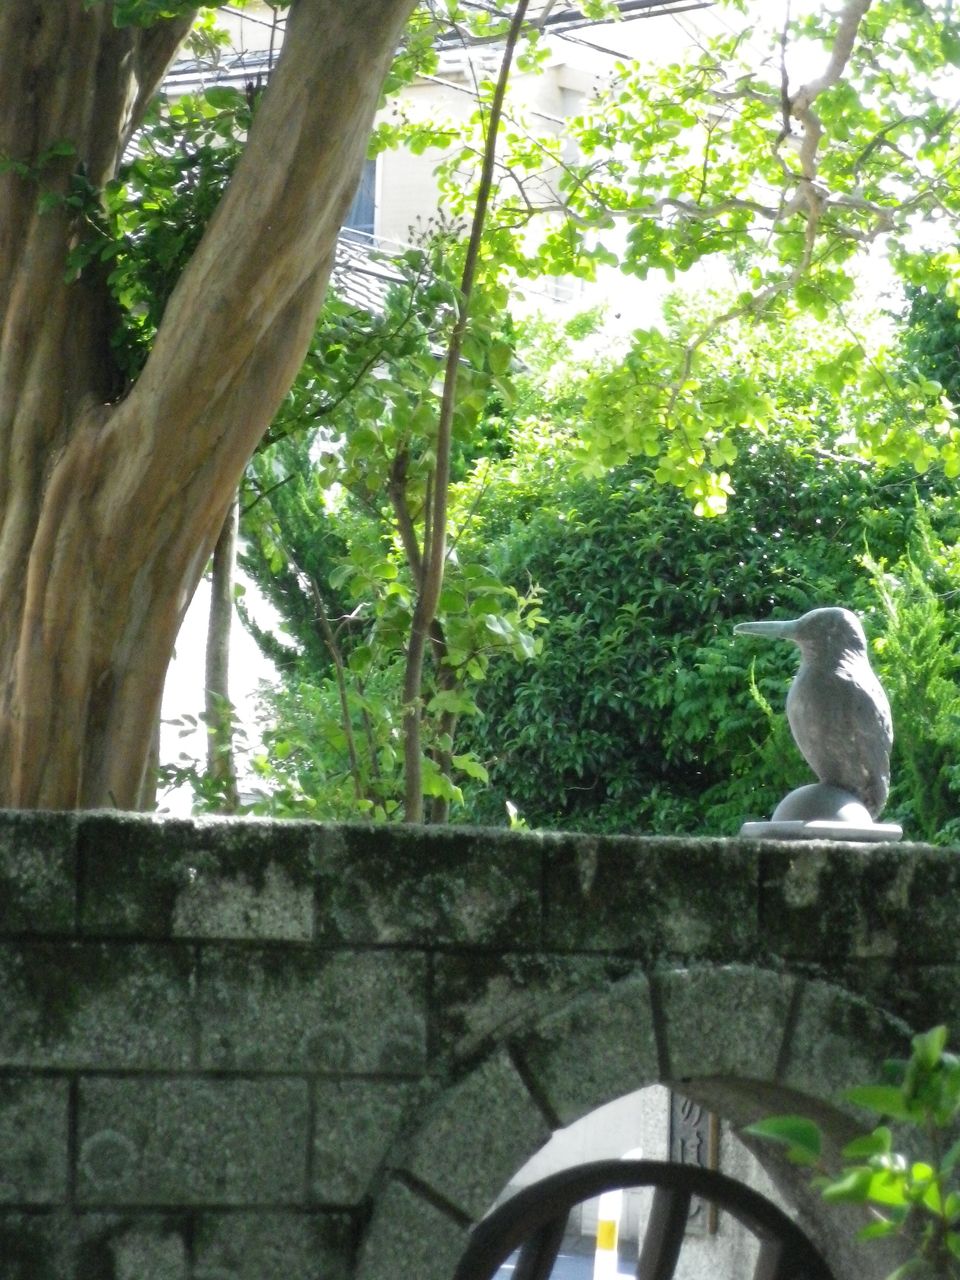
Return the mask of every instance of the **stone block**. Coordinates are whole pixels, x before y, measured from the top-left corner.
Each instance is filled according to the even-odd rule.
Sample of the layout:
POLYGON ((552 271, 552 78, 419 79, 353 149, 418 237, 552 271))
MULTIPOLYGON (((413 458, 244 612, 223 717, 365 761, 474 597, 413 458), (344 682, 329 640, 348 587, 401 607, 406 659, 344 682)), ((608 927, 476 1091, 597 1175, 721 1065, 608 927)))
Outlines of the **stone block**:
POLYGON ((305 1081, 277 1078, 252 1080, 175 1078, 170 1080, 98 1077, 80 1081, 77 1187, 78 1200, 85 1205, 183 1204, 301 1204, 305 1201, 308 1130, 307 1087, 305 1081))
POLYGON ((76 1266, 76 1221, 66 1212, 24 1212, 7 1209, 0 1203, 0 1277, 4 1280, 113 1280, 108 1275, 90 1271, 83 1273, 76 1266))
POLYGON ((194 1280, 189 1274, 187 1242, 191 1225, 183 1216, 149 1213, 125 1215, 59 1211, 25 1214, 0 1210, 0 1277, 4 1280, 194 1280))
POLYGON ((540 849, 537 839, 505 839, 506 832, 465 828, 372 827, 346 826, 326 835, 318 861, 317 898, 317 938, 325 944, 386 943, 464 944, 484 948, 536 945, 539 939, 540 849))
POLYGON ((558 1013, 541 1020, 533 1030, 520 1039, 517 1046, 534 1083, 561 1124, 565 1126, 607 1102, 658 1080, 658 1056, 648 982, 641 973, 579 997, 558 1013))
POLYGON ((673 958, 681 960, 749 958, 755 951, 758 938, 758 854, 750 845, 704 839, 636 839, 624 837, 555 836, 545 840, 545 918, 544 945, 551 950, 613 950, 650 962, 673 958))
POLYGON ((392 1180, 378 1201, 373 1220, 362 1246, 355 1280, 449 1280, 466 1247, 468 1239, 468 1227, 439 1209, 399 1181, 392 1180))
POLYGON ((955 851, 912 845, 765 844, 761 853, 761 906, 764 942, 771 952, 785 957, 835 962, 883 959, 899 964, 924 961, 937 962, 960 958, 960 938, 952 923, 960 912, 960 868, 955 851))
POLYGON ((199 1215, 194 1240, 194 1266, 190 1280, 348 1280, 353 1246, 353 1224, 346 1215, 235 1211, 227 1213, 205 1212, 199 1215))
POLYGON ((854 1086, 878 1082, 883 1061, 889 1057, 905 1057, 909 1052, 910 1031, 906 1026, 845 991, 825 982, 812 981, 801 984, 799 1005, 790 1039, 781 1083, 813 1098, 831 1103, 853 1114, 858 1114, 841 1099, 843 1091, 854 1086))
POLYGON ((193 1056, 194 1027, 190 993, 192 949, 138 944, 23 942, 0 943, 0 987, 3 1015, 0 1019, 0 1065, 19 1066, 165 1069, 189 1065, 193 1056))
POLYGON ((294 881, 283 866, 271 860, 256 883, 243 871, 229 877, 218 870, 191 869, 188 883, 178 893, 174 908, 172 929, 174 936, 202 938, 228 938, 289 941, 310 941, 313 930, 313 885, 294 881))
POLYGON ((68 1180, 68 1082, 64 1079, 15 1075, 0 1076, 0 1202, 39 1205, 62 1203, 66 1200, 68 1180))
POLYGON ((202 949, 199 989, 202 1065, 216 1068, 409 1073, 419 1074, 426 1062, 426 963, 422 956, 380 952, 334 953, 311 949, 234 948, 208 945, 202 949))
POLYGON ((76 905, 76 814, 52 812, 35 813, 0 811, 0 935, 24 933, 36 934, 71 933, 75 927, 76 905))
POLYGON ((188 1247, 190 1224, 184 1217, 144 1213, 131 1216, 86 1214, 76 1219, 78 1229, 76 1274, 77 1280, 191 1280, 188 1247))
POLYGON ((312 1192, 317 1201, 330 1205, 351 1205, 360 1202, 369 1192, 371 1182, 390 1150, 416 1092, 413 1086, 361 1080, 343 1081, 319 1080, 314 1083, 314 1135, 312 1192))
MULTIPOLYGON (((876 1006, 888 1010, 916 1031, 924 1031, 935 1025, 944 1024, 950 1029, 949 1047, 955 1052, 960 1040, 960 978, 956 964, 906 966, 891 972, 887 969, 877 974, 874 989, 855 988, 855 979, 862 976, 859 972, 840 984, 856 990, 876 1006)), ((895 1056, 907 1056, 909 1050, 905 1047, 895 1056)))
POLYGON ((728 1076, 765 1081, 774 1080, 785 1033, 795 980, 790 976, 745 966, 727 966, 719 968, 703 967, 658 973, 654 980, 663 1017, 668 1076, 672 1082, 716 1076, 728 1076))
POLYGON ((633 970, 635 962, 610 957, 525 953, 452 953, 436 955, 433 966, 432 1011, 436 1046, 442 1055, 471 1056, 519 1032, 525 1032, 541 1019, 562 1008, 583 991, 602 988, 633 970))
POLYGON ((318 830, 314 824, 256 822, 230 819, 181 821, 126 814, 81 816, 78 834, 82 891, 81 922, 85 932, 95 934, 310 941, 313 927, 313 871, 318 830))
POLYGON ((506 1053, 500 1053, 489 1059, 454 1086, 448 1089, 422 1115, 402 1166, 473 1221, 484 1215, 519 1167, 550 1138, 551 1130, 506 1053))

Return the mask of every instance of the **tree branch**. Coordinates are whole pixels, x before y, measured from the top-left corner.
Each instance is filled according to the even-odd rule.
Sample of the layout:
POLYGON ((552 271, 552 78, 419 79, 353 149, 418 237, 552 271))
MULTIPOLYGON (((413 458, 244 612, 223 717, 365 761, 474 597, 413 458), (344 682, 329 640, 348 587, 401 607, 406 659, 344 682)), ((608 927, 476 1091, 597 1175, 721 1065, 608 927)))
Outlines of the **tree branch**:
POLYGON ((438 428, 436 459, 429 528, 424 535, 424 573, 413 617, 404 678, 404 703, 405 821, 422 822, 423 802, 420 733, 422 673, 427 638, 435 616, 443 579, 446 551, 446 527, 453 424, 459 364, 469 316, 469 308, 493 180, 499 127, 514 53, 525 19, 529 0, 520 0, 512 19, 489 112, 484 155, 460 287, 460 310, 449 340, 438 428))
POLYGON ((172 294, 152 352, 136 386, 116 412, 113 433, 125 436, 136 422, 141 443, 134 465, 141 468, 144 488, 163 493, 173 502, 198 479, 203 488, 231 487, 281 401, 308 347, 333 260, 338 231, 358 181, 381 84, 413 0, 358 0, 347 7, 334 0, 300 0, 292 11, 285 45, 251 128, 250 138, 227 191, 201 243, 172 294))

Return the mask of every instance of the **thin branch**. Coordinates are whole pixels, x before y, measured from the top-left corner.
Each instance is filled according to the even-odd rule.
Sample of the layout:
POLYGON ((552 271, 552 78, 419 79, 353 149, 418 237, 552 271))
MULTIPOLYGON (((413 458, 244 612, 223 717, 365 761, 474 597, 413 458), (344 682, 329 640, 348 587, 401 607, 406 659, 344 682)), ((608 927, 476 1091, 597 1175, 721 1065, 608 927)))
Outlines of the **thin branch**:
POLYGON ((407 499, 409 452, 406 447, 399 447, 394 457, 388 482, 388 493, 394 513, 397 528, 417 590, 421 589, 423 573, 423 557, 407 499))
POLYGON ((529 0, 520 0, 511 22, 488 117, 485 150, 460 286, 461 306, 449 340, 438 424, 436 460, 431 503, 426 513, 430 519, 429 531, 425 523, 423 579, 414 610, 404 676, 404 731, 405 821, 422 821, 423 807, 420 730, 423 664, 428 634, 436 613, 445 568, 447 507, 450 476, 453 422, 460 360, 468 323, 470 304, 493 181, 498 133, 514 54, 526 17, 529 0))
POLYGON ((260 502, 266 499, 274 492, 288 483, 295 478, 295 473, 290 473, 266 489, 258 489, 257 496, 245 507, 241 510, 241 518, 245 516, 255 509, 260 502))
POLYGON ((359 763, 350 715, 350 711, 343 659, 332 627, 330 623, 318 585, 314 577, 304 572, 303 575, 308 583, 315 603, 322 636, 334 663, 336 681, 341 709, 342 722, 356 798, 361 801, 364 797, 359 763))

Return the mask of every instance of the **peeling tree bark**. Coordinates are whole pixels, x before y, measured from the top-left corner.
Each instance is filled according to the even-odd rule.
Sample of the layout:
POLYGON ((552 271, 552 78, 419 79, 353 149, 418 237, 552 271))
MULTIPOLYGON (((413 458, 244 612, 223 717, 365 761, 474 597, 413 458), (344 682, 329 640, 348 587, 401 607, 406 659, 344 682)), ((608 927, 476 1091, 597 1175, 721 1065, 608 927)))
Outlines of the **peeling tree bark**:
POLYGON ((287 39, 231 186, 169 302, 153 351, 136 385, 120 400, 108 343, 112 317, 106 291, 96 277, 65 283, 65 258, 77 230, 67 209, 37 212, 37 188, 64 192, 78 162, 94 185, 109 179, 148 99, 189 25, 187 19, 119 31, 110 26, 108 4, 85 9, 81 0, 5 0, 0 7, 0 153, 37 169, 40 156, 55 143, 70 140, 77 154, 52 160, 29 179, 9 169, 0 175, 0 806, 47 808, 137 806, 167 664, 180 621, 216 539, 246 462, 276 411, 307 349, 330 270, 338 231, 357 183, 381 84, 414 0, 296 0, 287 39))

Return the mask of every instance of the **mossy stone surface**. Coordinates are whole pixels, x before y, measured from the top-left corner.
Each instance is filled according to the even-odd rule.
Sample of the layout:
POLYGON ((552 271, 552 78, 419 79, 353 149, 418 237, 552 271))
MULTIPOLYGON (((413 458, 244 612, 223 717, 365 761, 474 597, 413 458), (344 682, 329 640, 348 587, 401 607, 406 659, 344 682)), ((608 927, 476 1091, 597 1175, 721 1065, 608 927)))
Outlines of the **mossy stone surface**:
POLYGON ((516 1169, 550 1137, 551 1129, 506 1053, 498 1053, 474 1070, 426 1111, 419 1123, 416 1135, 402 1162, 403 1167, 474 1221, 485 1215, 516 1169))
POLYGON ((467 945, 486 948, 512 947, 535 949, 540 943, 541 852, 539 842, 510 840, 507 833, 466 828, 341 827, 339 848, 327 848, 320 860, 317 879, 317 939, 324 945, 367 943, 386 944, 467 945))
POLYGON ((78 1132, 78 1198, 84 1205, 178 1204, 304 1204, 306 1197, 308 1106, 306 1081, 294 1079, 154 1079, 91 1077, 80 1081, 78 1132))
MULTIPOLYGON (((13 1074, 0 1076, 0 1203, 47 1205, 63 1203, 67 1195, 68 1179, 68 1082, 64 1079, 13 1074)), ((2 1255, 0 1255, 0 1275, 2 1275, 2 1255)))
POLYGON ((390 1181, 380 1198, 371 1224, 362 1244, 356 1274, 356 1280, 440 1280, 450 1278, 466 1247, 469 1229, 467 1224, 450 1215, 395 1178, 390 1181))
POLYGON ((857 1114, 842 1098, 843 1091, 857 1085, 875 1082, 880 1065, 885 1058, 906 1055, 909 1049, 910 1030, 907 1026, 860 999, 831 984, 818 981, 802 982, 799 991, 799 1002, 781 1078, 782 1083, 812 1097, 832 1100, 838 1108, 857 1114))
POLYGON ((689 1083, 690 1098, 712 1098, 732 1117, 799 1101, 849 1125, 835 1104, 843 1088, 875 1077, 882 1058, 905 1052, 910 1026, 960 1021, 960 862, 955 851, 930 848, 584 836, 570 834, 223 820, 178 821, 100 813, 75 815, 0 815, 0 1280, 449 1280, 470 1227, 554 1128, 649 1082, 689 1083))
POLYGON ((319 1079, 314 1084, 314 1131, 311 1193, 318 1203, 333 1205, 354 1205, 369 1195, 374 1178, 391 1150, 408 1112, 419 1093, 414 1085, 377 1080, 338 1080, 319 1079))
POLYGON ((344 1214, 237 1211, 219 1213, 203 1212, 198 1217, 193 1242, 194 1262, 190 1280, 346 1280, 350 1277, 356 1231, 353 1221, 344 1214))
POLYGON ((648 963, 664 959, 750 959, 758 947, 758 854, 747 842, 682 839, 634 840, 626 837, 554 837, 545 850, 545 916, 544 945, 551 950, 605 949, 627 954, 648 963))
POLYGON ((641 972, 607 986, 601 986, 578 997, 557 1013, 541 1020, 518 1040, 518 1051, 538 1089, 561 1124, 567 1125, 604 1103, 658 1080, 658 1054, 648 978, 641 972))
POLYGON ((76 911, 76 846, 77 816, 71 813, 21 813, 13 811, 0 811, 0 934, 65 934, 74 931, 76 911))
POLYGON ((0 989, 3 993, 3 1016, 0 1020, 0 1065, 84 1068, 183 1068, 191 1065, 194 1055, 194 1014, 191 988, 194 959, 192 949, 138 944, 120 947, 100 942, 18 942, 0 943, 0 989))
POLYGON ((89 814, 78 818, 78 847, 80 866, 81 926, 86 933, 156 937, 245 937, 308 941, 312 933, 313 877, 324 828, 308 823, 249 822, 242 820, 172 820, 132 814, 89 814))
POLYGON ((444 1056, 468 1057, 504 1038, 526 1033, 530 1026, 567 1005, 582 991, 600 989, 631 971, 635 965, 629 960, 597 956, 574 956, 522 952, 439 954, 433 963, 433 1023, 437 1050, 444 1056))
POLYGON ((292 1071, 333 1071, 419 1074, 427 1064, 427 1002, 426 961, 418 954, 375 952, 334 952, 301 948, 231 947, 217 944, 202 949, 197 997, 202 1066, 215 1069, 274 1069, 292 1071))
POLYGON ((762 936, 768 952, 792 959, 808 959, 821 963, 877 959, 893 962, 942 962, 960 958, 960 932, 953 924, 960 915, 960 857, 952 850, 905 844, 870 846, 853 844, 842 846, 812 842, 808 846, 767 843, 761 853, 762 936))
POLYGON ((742 1079, 773 1080, 787 1030, 795 979, 791 976, 744 966, 698 966, 656 974, 654 980, 664 1025, 665 1055, 670 1081, 677 1082, 697 1077, 730 1076, 742 1079))

